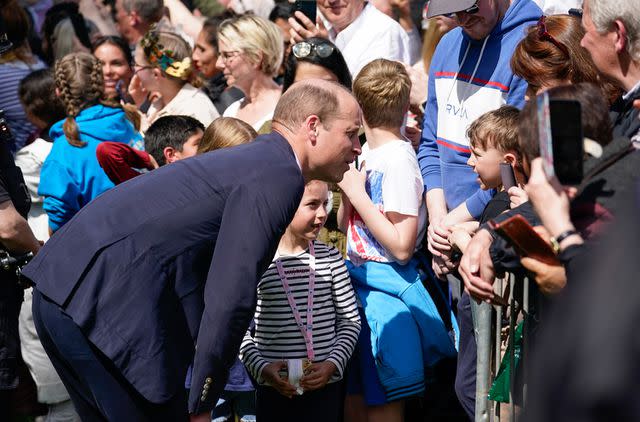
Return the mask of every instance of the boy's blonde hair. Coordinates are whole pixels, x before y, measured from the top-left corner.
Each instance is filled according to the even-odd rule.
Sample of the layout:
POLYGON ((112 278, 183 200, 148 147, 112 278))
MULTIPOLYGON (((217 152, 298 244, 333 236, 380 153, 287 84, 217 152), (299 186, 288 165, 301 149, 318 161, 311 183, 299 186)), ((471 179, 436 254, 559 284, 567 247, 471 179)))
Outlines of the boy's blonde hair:
POLYGON ((506 105, 488 112, 482 115, 469 126, 466 133, 472 147, 485 149, 494 148, 503 153, 511 151, 515 152, 521 155, 518 140, 518 132, 520 111, 515 107, 506 105))
POLYGON ((206 129, 198 146, 197 153, 200 154, 219 149, 245 144, 250 142, 258 136, 257 132, 250 125, 243 121, 232 117, 220 117, 213 121, 206 129))
POLYGON ((353 84, 353 92, 362 109, 364 120, 369 127, 398 128, 402 126, 408 106, 411 87, 411 81, 407 72, 401 63, 384 59, 377 59, 366 65, 357 76, 353 84))

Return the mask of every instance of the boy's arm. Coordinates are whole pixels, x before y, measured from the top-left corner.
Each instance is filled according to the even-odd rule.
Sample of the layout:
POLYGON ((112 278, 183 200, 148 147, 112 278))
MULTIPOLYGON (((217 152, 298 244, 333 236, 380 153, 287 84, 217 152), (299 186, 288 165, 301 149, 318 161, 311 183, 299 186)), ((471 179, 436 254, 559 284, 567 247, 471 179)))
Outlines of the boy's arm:
POLYGON ((352 206, 347 195, 342 192, 341 198, 341 202, 339 208, 337 212, 337 222, 338 228, 341 232, 346 233, 348 229, 348 225, 349 217, 352 212, 352 206))
POLYGON ((401 264, 407 263, 412 257, 417 239, 418 217, 393 212, 381 213, 371 200, 365 189, 366 172, 363 168, 359 171, 352 167, 344 176, 343 180, 339 184, 344 193, 360 216, 369 230, 378 242, 401 264))
POLYGON ((336 339, 332 351, 327 359, 335 364, 338 372, 342 376, 347 363, 353 352, 357 341, 361 326, 360 318, 358 313, 356 299, 354 290, 351 284, 348 272, 341 255, 336 249, 332 249, 331 253, 332 295, 336 316, 336 339))

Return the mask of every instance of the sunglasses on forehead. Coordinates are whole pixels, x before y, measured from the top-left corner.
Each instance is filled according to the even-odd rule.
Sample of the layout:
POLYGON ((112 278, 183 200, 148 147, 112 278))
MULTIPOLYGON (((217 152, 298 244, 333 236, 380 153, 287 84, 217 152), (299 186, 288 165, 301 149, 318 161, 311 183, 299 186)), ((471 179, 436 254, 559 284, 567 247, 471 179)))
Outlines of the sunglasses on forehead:
POLYGON ((307 57, 314 52, 321 58, 326 58, 330 56, 334 51, 334 47, 327 43, 320 43, 316 44, 305 41, 302 41, 292 46, 292 52, 296 58, 301 59, 307 57))
POLYGON ((544 15, 542 15, 537 23, 537 28, 538 36, 540 40, 548 41, 555 45, 559 49, 566 55, 570 56, 568 48, 549 33, 546 26, 546 19, 544 15))

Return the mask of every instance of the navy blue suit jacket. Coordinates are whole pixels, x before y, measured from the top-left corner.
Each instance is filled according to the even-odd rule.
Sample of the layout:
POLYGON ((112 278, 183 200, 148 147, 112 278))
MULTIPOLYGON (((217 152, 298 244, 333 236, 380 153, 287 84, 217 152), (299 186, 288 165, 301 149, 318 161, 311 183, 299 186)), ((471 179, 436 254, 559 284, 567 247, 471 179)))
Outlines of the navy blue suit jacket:
POLYGON ((103 194, 87 205, 52 237, 24 272, 40 292, 63 308, 97 348, 103 352, 142 395, 152 402, 160 403, 172 397, 184 384, 187 367, 193 360, 194 366, 189 403, 189 412, 200 413, 213 408, 225 384, 228 370, 236 357, 242 338, 253 316, 256 300, 256 285, 274 255, 279 239, 295 213, 304 189, 304 181, 292 149, 281 135, 274 133, 258 137, 253 143, 179 161, 133 179, 103 194))

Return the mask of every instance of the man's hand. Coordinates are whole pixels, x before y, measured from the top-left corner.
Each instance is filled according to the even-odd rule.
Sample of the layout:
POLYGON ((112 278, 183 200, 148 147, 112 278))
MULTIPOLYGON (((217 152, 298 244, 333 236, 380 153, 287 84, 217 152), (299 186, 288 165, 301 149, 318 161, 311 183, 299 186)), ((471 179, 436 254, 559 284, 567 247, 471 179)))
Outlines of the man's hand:
POLYGON ((470 295, 478 301, 491 301, 495 300, 496 296, 493 289, 493 283, 495 276, 493 265, 489 252, 489 249, 493 240, 489 232, 483 229, 478 232, 470 241, 460 262, 459 271, 464 281, 465 288, 470 295))
POLYGON ((287 368, 287 363, 283 361, 278 361, 268 364, 262 371, 262 376, 266 382, 284 396, 290 398, 297 393, 295 388, 285 379, 281 378, 279 371, 287 368))
POLYGON ((306 391, 311 391, 319 389, 325 386, 337 369, 336 365, 333 362, 327 361, 311 364, 307 370, 305 375, 300 379, 300 386, 306 391))
POLYGON ((562 186, 555 177, 548 180, 543 168, 541 158, 536 158, 531 163, 531 172, 530 177, 525 189, 536 212, 544 225, 552 236, 557 236, 566 230, 574 228, 570 220, 569 207, 569 199, 562 186))
POLYGON ((317 19, 317 23, 312 22, 305 14, 297 10, 294 14, 295 18, 291 16, 288 20, 291 28, 290 29, 291 43, 294 44, 309 38, 314 37, 328 38, 328 32, 320 18, 317 19))
POLYGON ((523 257, 521 260, 522 265, 528 270, 535 274, 535 280, 541 292, 546 295, 552 295, 558 293, 563 289, 567 282, 565 268, 561 265, 550 265, 528 257, 523 257))
POLYGON ((422 131, 419 127, 415 126, 405 126, 405 136, 410 142, 415 152, 417 152, 419 148, 421 140, 422 131))

